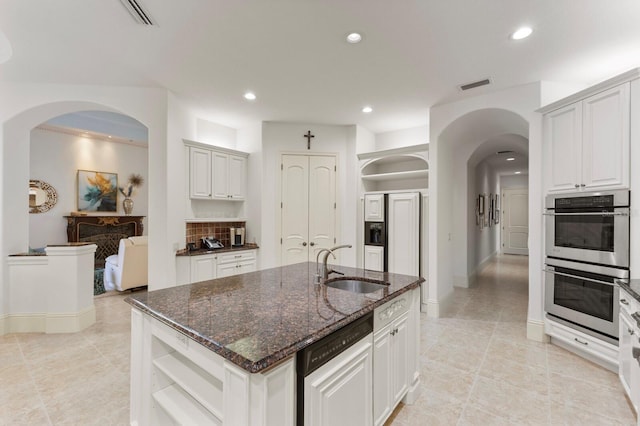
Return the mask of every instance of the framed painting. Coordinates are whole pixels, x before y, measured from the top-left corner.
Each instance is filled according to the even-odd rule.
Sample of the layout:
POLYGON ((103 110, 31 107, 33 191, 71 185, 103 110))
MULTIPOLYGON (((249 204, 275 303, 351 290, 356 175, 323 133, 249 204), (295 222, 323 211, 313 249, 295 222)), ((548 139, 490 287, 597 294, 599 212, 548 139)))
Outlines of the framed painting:
POLYGON ((93 212, 117 212, 117 194, 118 182, 116 173, 101 172, 82 170, 78 170, 77 177, 77 203, 78 211, 93 212))

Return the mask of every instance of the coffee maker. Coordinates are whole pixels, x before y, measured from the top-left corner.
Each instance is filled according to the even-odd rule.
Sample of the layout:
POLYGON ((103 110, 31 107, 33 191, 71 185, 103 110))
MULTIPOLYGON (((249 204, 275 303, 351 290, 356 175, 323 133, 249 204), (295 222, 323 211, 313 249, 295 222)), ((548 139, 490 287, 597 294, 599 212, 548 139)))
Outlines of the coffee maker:
POLYGON ((244 246, 245 242, 245 228, 243 227, 231 227, 230 230, 230 240, 232 247, 239 247, 244 246))

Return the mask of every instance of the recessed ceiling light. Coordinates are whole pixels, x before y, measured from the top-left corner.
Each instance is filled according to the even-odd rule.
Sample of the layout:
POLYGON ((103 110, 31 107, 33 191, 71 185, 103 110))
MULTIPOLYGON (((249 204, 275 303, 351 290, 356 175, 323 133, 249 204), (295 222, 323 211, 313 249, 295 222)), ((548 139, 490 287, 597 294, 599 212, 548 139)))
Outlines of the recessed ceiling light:
POLYGON ((516 159, 513 157, 508 157, 510 158, 506 158, 506 161, 513 161, 516 159))
POLYGON ((108 138, 110 139, 113 137, 110 135, 108 135, 108 138))
POLYGON ((516 171, 515 174, 521 174, 521 171, 516 171))
POLYGON ((366 106, 362 108, 362 112, 365 113, 371 113, 373 110, 374 109, 370 106, 366 106))
POLYGON ((256 99, 256 95, 252 92, 247 92, 244 94, 244 98, 248 100, 254 100, 256 99))
POLYGON ((517 30, 511 35, 511 39, 516 40, 520 40, 525 38, 532 34, 532 28, 528 27, 524 26, 526 27, 522 27, 517 30))
POLYGON ((362 41, 362 36, 360 33, 354 32, 347 35, 346 39, 348 43, 354 44, 358 43, 362 41))

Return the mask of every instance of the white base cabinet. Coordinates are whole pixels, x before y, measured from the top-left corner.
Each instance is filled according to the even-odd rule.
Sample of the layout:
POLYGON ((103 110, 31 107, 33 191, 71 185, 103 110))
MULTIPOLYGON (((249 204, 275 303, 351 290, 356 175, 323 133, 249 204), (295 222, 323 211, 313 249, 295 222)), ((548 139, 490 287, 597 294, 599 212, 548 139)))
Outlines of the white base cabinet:
POLYGON ((368 426, 372 424, 372 336, 368 335, 331 361, 333 367, 330 371, 322 368, 312 373, 305 378, 304 392, 305 398, 304 424, 312 426, 357 425, 368 426))
POLYGON ((278 425, 293 426, 295 422, 295 364, 294 356, 262 374, 250 374, 173 329, 146 315, 136 309, 132 309, 132 326, 131 404, 130 419, 132 425, 218 425, 263 426, 278 425))
POLYGON ((384 272, 384 246, 370 246, 366 245, 364 248, 364 253, 365 257, 364 262, 364 268, 368 270, 384 272))
POLYGON ((393 299, 375 310, 374 315, 373 379, 373 424, 377 426, 384 424, 399 402, 404 398, 405 403, 413 403, 417 398, 417 390, 419 382, 418 364, 419 360, 419 316, 420 290, 419 288, 393 299))
POLYGON ((640 359, 633 358, 633 348, 640 350, 640 328, 636 322, 631 316, 634 312, 640 312, 640 304, 623 289, 620 289, 619 302, 620 311, 619 318, 619 368, 618 372, 621 383, 637 415, 640 415, 640 359))
MULTIPOLYGON (((213 253, 189 256, 189 271, 179 270, 179 285, 198 282, 256 271, 257 267, 257 252, 254 248, 253 250, 239 250, 231 252, 224 252, 219 254, 213 253), (188 275, 189 279, 186 283, 184 277, 188 275)), ((183 269, 184 267, 183 262, 177 262, 183 269)))
POLYGON ((190 259, 190 265, 191 269, 190 274, 190 281, 191 283, 209 280, 217 278, 216 255, 212 254, 193 256, 190 259))
POLYGON ((218 255, 217 264, 217 278, 220 278, 255 271, 256 269, 256 250, 247 250, 247 251, 227 253, 218 255))

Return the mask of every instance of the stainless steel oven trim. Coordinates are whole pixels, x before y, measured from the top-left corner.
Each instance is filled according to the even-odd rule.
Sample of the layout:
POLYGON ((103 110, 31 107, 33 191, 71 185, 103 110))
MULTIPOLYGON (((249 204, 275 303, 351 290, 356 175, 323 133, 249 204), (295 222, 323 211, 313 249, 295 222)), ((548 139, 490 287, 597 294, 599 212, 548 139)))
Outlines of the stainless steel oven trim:
MULTIPOLYGON (((623 280, 628 280, 630 275, 628 270, 619 268, 600 265, 595 265, 582 263, 566 260, 551 258, 546 258, 545 265, 553 267, 558 267, 593 273, 612 277, 623 280)), ((612 284, 611 282, 606 284, 612 284)))
POLYGON ((595 196, 602 196, 613 195, 614 199, 613 207, 626 207, 630 206, 630 192, 627 190, 619 190, 615 191, 607 191, 585 192, 579 192, 559 194, 550 194, 545 197, 545 209, 555 209, 555 200, 565 198, 573 198, 595 196))
POLYGON ((587 281, 608 285, 614 285, 614 283, 612 283, 604 281, 597 280, 590 278, 577 275, 568 274, 560 272, 558 272, 552 269, 544 269, 545 272, 549 272, 554 274, 571 278, 574 278, 587 281))
POLYGON ((615 268, 601 267, 597 265, 588 265, 554 259, 547 259, 546 263, 551 269, 545 268, 545 311, 554 316, 565 320, 569 322, 578 324, 575 328, 585 327, 607 336, 619 338, 619 320, 618 316, 620 311, 619 302, 619 291, 620 287, 615 283, 615 278, 624 279, 628 278, 628 270, 622 270, 615 268), (611 286, 613 288, 612 313, 612 322, 591 316, 587 314, 554 304, 554 275, 573 276, 570 274, 558 273, 553 270, 554 266, 571 268, 577 273, 576 278, 611 286), (589 277, 583 277, 579 276, 580 270, 587 272, 598 273, 604 275, 610 275, 601 271, 605 270, 610 270, 619 271, 619 276, 611 275, 614 279, 612 283, 595 280, 589 277), (557 266, 550 263, 559 263, 557 266))
POLYGON ((627 210, 625 211, 603 212, 584 212, 568 213, 564 213, 546 212, 542 215, 551 216, 629 216, 629 208, 614 208, 617 210, 627 210))

